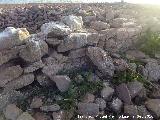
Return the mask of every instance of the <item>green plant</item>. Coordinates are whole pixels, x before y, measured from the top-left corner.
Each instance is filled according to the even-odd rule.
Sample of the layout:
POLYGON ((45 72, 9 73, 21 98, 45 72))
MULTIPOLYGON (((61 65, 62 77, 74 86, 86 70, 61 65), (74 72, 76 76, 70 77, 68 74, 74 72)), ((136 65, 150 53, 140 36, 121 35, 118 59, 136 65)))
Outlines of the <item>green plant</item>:
POLYGON ((113 84, 114 84, 118 85, 122 83, 126 83, 135 81, 139 81, 139 82, 143 83, 144 87, 148 88, 149 89, 154 86, 152 84, 152 83, 148 81, 150 80, 145 79, 144 76, 143 76, 139 73, 135 71, 134 71, 131 69, 127 69, 127 70, 120 72, 115 73, 114 77, 113 78, 113 82, 112 80, 113 84))
POLYGON ((158 33, 152 32, 149 28, 144 34, 140 36, 139 41, 137 44, 137 45, 139 49, 152 57, 155 57, 155 53, 160 53, 160 34, 158 33))
POLYGON ((78 75, 82 75, 83 79, 81 82, 78 82, 77 78, 77 74, 73 79, 73 81, 71 83, 69 88, 67 92, 60 94, 62 95, 64 99, 59 101, 58 102, 63 109, 71 109, 75 108, 77 102, 81 100, 87 92, 92 93, 94 93, 102 89, 103 87, 103 83, 100 81, 89 81, 89 80, 92 75, 92 73, 90 72, 86 72, 82 73, 78 74, 78 75))

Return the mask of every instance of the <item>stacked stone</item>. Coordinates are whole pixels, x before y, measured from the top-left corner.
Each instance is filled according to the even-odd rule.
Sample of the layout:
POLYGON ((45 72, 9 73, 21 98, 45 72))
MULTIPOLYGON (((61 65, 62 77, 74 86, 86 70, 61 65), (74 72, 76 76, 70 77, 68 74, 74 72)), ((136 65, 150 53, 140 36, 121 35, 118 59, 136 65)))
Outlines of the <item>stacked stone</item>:
MULTIPOLYGON (((145 91, 143 84, 137 81, 127 83, 129 84, 123 83, 117 86, 113 87, 110 82, 115 72, 125 71, 130 66, 117 52, 125 51, 128 56, 133 59, 137 58, 140 60, 146 61, 146 65, 142 66, 141 70, 144 76, 156 82, 160 79, 160 66, 158 62, 147 58, 144 54, 138 51, 132 51, 126 52, 127 49, 132 46, 141 31, 141 27, 135 23, 133 19, 117 17, 116 13, 98 10, 94 11, 91 11, 87 7, 86 10, 78 10, 77 15, 65 15, 58 21, 45 22, 40 28, 40 32, 36 34, 31 34, 24 28, 7 27, 4 31, 0 33, 0 87, 3 88, 2 93, 0 93, 0 111, 2 111, 7 119, 18 120, 30 120, 51 119, 50 116, 45 115, 44 112, 52 112, 53 119, 58 119, 59 115, 62 120, 67 116, 67 120, 71 119, 66 111, 62 110, 58 104, 46 105, 43 104, 43 98, 34 97, 31 102, 30 109, 39 109, 41 113, 37 112, 33 117, 27 112, 24 112, 15 105, 9 103, 13 103, 21 96, 20 89, 26 87, 34 82, 38 83, 43 87, 56 86, 60 92, 66 92, 69 88, 71 81, 68 75, 60 75, 60 71, 92 66, 95 71, 95 76, 90 77, 97 77, 98 79, 103 78, 104 88, 100 91, 100 95, 96 96, 90 93, 87 93, 82 101, 77 103, 77 111, 80 115, 87 116, 89 115, 95 117, 100 114, 105 115, 104 113, 109 109, 116 113, 122 112, 130 116, 135 116, 139 114, 143 117, 150 114, 146 108, 146 106, 157 119, 160 115, 159 109, 160 103, 159 94, 154 95, 151 100, 147 99, 145 91), (137 105, 134 105, 134 99, 136 102, 136 98, 139 99, 144 98, 148 100, 141 106, 137 105), (88 9, 90 13, 88 15, 88 9)), ((132 64, 132 68, 136 71, 138 68, 132 64)))

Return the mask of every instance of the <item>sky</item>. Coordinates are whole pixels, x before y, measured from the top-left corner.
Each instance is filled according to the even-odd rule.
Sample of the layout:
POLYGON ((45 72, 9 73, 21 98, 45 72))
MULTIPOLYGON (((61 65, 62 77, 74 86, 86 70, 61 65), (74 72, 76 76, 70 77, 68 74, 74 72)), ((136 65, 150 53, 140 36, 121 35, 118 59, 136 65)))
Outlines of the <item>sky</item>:
MULTIPOLYGON (((63 0, 0 0, 0 3, 17 3, 21 2, 19 3, 31 2, 40 1, 47 2, 47 1, 51 2, 51 1, 55 2, 56 1, 56 2, 60 1, 64 1, 63 0)), ((160 6, 160 0, 125 0, 123 1, 131 3, 146 4, 159 4, 160 6)), ((86 3, 93 2, 119 2, 122 0, 67 0, 68 1, 73 1, 71 2, 78 1, 86 3)), ((64 0, 65 2, 66 0, 64 0)))

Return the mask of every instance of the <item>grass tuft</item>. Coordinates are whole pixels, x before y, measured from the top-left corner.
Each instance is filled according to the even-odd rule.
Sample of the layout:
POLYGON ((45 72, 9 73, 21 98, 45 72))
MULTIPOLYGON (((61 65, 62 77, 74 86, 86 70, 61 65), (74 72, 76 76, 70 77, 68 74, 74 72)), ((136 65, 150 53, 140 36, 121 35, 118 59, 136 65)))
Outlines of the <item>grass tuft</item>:
POLYGON ((155 57, 156 52, 157 53, 160 54, 160 33, 152 32, 149 28, 144 34, 139 37, 139 42, 137 43, 137 47, 142 51, 147 54, 151 57, 155 57))

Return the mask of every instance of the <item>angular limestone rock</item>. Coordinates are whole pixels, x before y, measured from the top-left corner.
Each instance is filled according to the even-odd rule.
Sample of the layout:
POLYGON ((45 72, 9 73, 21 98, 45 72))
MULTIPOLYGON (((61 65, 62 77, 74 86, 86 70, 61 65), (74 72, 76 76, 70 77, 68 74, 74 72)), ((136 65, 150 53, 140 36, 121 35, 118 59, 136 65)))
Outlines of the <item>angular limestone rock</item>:
POLYGON ((6 67, 5 69, 1 69, 0 72, 0 87, 4 87, 6 84, 14 79, 19 77, 23 72, 23 69, 18 65, 16 66, 6 67))
POLYGON ((33 35, 26 44, 26 47, 20 51, 20 54, 19 54, 21 58, 28 62, 35 62, 40 60, 42 56, 48 53, 48 46, 46 42, 37 38, 33 35))
POLYGON ((105 51, 98 47, 88 47, 87 54, 87 55, 91 60, 94 64, 96 66, 97 66, 100 71, 106 76, 106 75, 113 76, 115 68, 114 67, 113 62, 111 57, 107 55, 107 53, 105 51))
POLYGON ((17 29, 13 27, 7 27, 4 31, 0 33, 0 50, 12 48, 12 47, 20 45, 24 43, 27 39, 27 37, 28 39, 30 35, 29 32, 25 29, 27 28, 17 28, 17 29))
POLYGON ((71 33, 71 29, 69 27, 62 23, 57 23, 59 22, 55 23, 57 22, 48 22, 50 23, 46 23, 41 26, 41 32, 45 34, 49 37, 64 36, 69 35, 71 33))
POLYGON ((19 117, 22 112, 22 110, 18 108, 15 104, 11 104, 7 105, 7 106, 3 111, 4 114, 6 119, 12 120, 16 120, 18 117, 18 115, 19 117))
POLYGON ((5 89, 6 91, 9 90, 14 90, 22 88, 30 84, 34 81, 34 75, 32 74, 25 74, 27 75, 23 75, 18 78, 17 78, 12 81, 11 81, 5 85, 5 89))
POLYGON ((70 27, 72 31, 77 31, 82 29, 83 24, 82 17, 80 16, 68 15, 70 16, 65 16, 62 18, 62 22, 63 22, 70 27))
POLYGON ((64 92, 68 90, 69 86, 71 81, 69 77, 64 75, 57 75, 50 78, 56 83, 56 84, 58 88, 61 92, 64 92))
POLYGON ((67 51, 76 49, 84 47, 88 45, 93 45, 98 43, 99 39, 98 35, 95 33, 73 33, 71 34, 65 39, 64 40, 58 47, 58 52, 65 52, 67 51))

